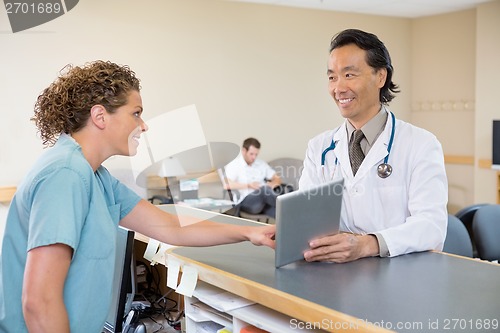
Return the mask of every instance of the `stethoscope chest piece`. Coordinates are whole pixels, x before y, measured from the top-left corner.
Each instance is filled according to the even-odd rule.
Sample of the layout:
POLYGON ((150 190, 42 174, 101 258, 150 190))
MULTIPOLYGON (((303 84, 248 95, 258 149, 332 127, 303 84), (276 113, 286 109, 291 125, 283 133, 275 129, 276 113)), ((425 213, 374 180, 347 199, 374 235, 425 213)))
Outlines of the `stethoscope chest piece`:
POLYGON ((392 166, 386 163, 380 163, 382 164, 378 165, 377 170, 378 176, 381 178, 385 178, 389 177, 392 173, 392 166))

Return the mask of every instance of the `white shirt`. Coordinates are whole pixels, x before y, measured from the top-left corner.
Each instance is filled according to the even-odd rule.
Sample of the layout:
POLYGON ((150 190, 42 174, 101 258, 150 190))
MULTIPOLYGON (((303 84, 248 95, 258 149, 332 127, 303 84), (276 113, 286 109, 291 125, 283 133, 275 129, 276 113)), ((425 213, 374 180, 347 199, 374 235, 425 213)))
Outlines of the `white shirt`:
MULTIPOLYGON (((245 184, 249 184, 257 181, 261 186, 266 184, 265 179, 270 180, 276 173, 264 160, 257 159, 250 165, 247 164, 241 153, 225 167, 226 177, 231 181, 245 184)), ((247 188, 243 189, 239 189, 239 198, 238 202, 240 202, 250 193, 255 190, 251 188, 247 188)))

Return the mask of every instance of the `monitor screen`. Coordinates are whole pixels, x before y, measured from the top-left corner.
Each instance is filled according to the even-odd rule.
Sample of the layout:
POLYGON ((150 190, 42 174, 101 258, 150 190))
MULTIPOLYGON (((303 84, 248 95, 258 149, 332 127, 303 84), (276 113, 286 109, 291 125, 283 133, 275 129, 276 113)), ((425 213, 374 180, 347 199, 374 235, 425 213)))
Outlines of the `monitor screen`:
POLYGON ((495 169, 500 169, 500 120, 493 120, 493 130, 492 134, 493 138, 492 143, 492 167, 495 169))
POLYGON ((180 188, 181 200, 192 199, 198 199, 198 197, 199 183, 197 179, 185 179, 180 181, 180 188))
POLYGON ((115 333, 122 332, 124 318, 129 313, 133 299, 135 295, 135 263, 133 258, 134 238, 134 232, 123 228, 119 227, 116 243, 116 257, 114 271, 113 286, 111 303, 110 308, 104 327, 104 332, 115 333))

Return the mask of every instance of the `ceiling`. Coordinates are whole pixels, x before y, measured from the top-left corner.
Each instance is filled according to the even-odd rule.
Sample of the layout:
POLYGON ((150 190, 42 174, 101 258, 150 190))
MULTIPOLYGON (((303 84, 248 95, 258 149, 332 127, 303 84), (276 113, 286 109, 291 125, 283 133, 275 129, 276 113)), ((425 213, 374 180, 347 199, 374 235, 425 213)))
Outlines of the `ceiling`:
POLYGON ((475 8, 478 4, 491 1, 493 0, 230 0, 235 1, 265 4, 306 8, 346 12, 410 18, 414 18, 434 15, 475 8))

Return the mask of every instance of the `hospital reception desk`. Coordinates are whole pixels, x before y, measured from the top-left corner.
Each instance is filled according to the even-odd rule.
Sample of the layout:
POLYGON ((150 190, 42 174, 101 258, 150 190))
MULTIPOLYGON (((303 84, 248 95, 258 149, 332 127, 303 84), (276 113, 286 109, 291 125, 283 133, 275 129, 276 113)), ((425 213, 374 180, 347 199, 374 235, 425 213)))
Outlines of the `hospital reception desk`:
MULTIPOLYGON (((406 332, 500 332, 500 265, 436 252, 415 253, 392 258, 366 258, 344 264, 295 262, 278 269, 274 268, 274 251, 266 247, 258 247, 245 242, 236 244, 199 248, 182 247, 171 249, 168 254, 184 266, 189 266, 197 270, 199 280, 249 300, 291 318, 288 324, 291 332, 296 328, 310 328, 333 332, 385 332, 389 331, 406 332)), ((220 214, 211 214, 206 217, 222 223, 249 223, 244 220, 220 214)), ((196 215, 201 213, 193 210, 196 215)), ((178 212, 184 214, 190 211, 178 212)))

